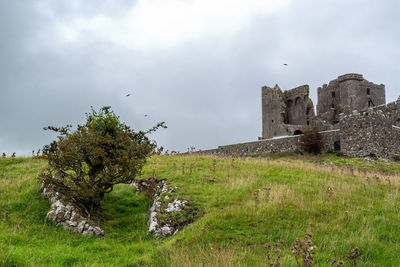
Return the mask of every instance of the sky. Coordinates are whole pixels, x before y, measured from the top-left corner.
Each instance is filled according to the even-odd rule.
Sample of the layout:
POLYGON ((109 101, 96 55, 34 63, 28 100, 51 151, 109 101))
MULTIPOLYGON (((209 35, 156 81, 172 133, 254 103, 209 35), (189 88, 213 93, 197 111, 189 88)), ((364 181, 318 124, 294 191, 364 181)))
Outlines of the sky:
POLYGON ((111 106, 120 119, 136 130, 146 130, 163 120, 169 128, 161 129, 149 137, 166 149, 184 152, 190 147, 198 149, 214 148, 221 145, 257 140, 261 133, 261 87, 278 85, 283 89, 290 89, 305 84, 310 84, 310 96, 316 105, 317 87, 345 73, 360 73, 369 81, 386 85, 386 102, 395 101, 400 94, 400 20, 398 15, 400 1, 394 0, 158 0, 35 0, 11 1, 1 0, 0 6, 0 152, 27 155, 53 140, 55 135, 42 129, 46 126, 76 125, 85 123, 85 114, 93 107, 111 106))

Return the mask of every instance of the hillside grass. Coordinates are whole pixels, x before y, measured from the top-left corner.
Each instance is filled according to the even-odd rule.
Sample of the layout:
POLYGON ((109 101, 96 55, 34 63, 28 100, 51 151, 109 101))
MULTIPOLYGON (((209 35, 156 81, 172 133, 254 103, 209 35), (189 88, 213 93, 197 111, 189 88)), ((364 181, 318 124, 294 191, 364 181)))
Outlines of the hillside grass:
POLYGON ((266 266, 266 254, 262 244, 283 241, 280 263, 284 266, 297 266, 290 250, 296 238, 304 238, 306 233, 313 233, 313 243, 318 247, 314 254, 314 266, 328 266, 332 258, 344 260, 350 249, 358 246, 361 252, 356 266, 400 266, 400 163, 379 161, 368 162, 361 159, 353 159, 330 154, 322 156, 302 156, 288 154, 259 158, 219 158, 195 156, 153 156, 146 165, 142 177, 150 177, 154 170, 157 177, 168 179, 171 184, 180 187, 176 196, 192 200, 200 206, 203 216, 172 237, 164 239, 154 237, 146 232, 149 207, 152 203, 142 194, 136 195, 132 187, 120 184, 103 202, 104 213, 113 219, 101 223, 108 234, 103 238, 82 236, 68 232, 44 218, 50 205, 40 194, 37 176, 47 163, 40 159, 22 158, 0 159, 0 266, 266 266), (329 198, 328 187, 333 188, 333 195, 329 198), (5 210, 9 213, 7 221, 4 216, 5 210), (259 188, 258 198, 254 196, 259 188))

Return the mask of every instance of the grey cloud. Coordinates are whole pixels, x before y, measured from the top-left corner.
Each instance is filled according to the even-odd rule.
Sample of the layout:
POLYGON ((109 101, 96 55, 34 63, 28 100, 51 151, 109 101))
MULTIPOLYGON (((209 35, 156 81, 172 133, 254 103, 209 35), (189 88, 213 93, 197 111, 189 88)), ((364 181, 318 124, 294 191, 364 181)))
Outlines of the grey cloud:
POLYGON ((308 1, 293 1, 289 7, 273 15, 255 17, 249 25, 233 36, 215 36, 205 39, 188 42, 172 49, 163 49, 143 52, 120 47, 88 35, 83 42, 76 44, 58 44, 52 39, 51 26, 55 19, 66 20, 82 16, 90 16, 103 12, 109 16, 118 16, 134 3, 133 1, 105 1, 103 6, 96 6, 94 1, 73 1, 77 5, 69 5, 69 1, 44 1, 41 5, 48 5, 54 16, 50 17, 38 11, 36 4, 20 4, 9 1, 0 4, 1 31, 6 38, 0 44, 0 54, 3 59, 0 63, 0 151, 27 153, 49 142, 54 136, 41 130, 43 126, 82 123, 91 106, 111 105, 121 118, 136 129, 146 129, 160 121, 165 121, 169 127, 152 136, 160 144, 171 150, 184 150, 192 145, 198 148, 209 148, 224 144, 254 140, 261 134, 261 111, 260 86, 278 84, 285 90, 305 83, 310 84, 312 97, 315 103, 317 87, 346 72, 360 72, 369 80, 387 85, 387 101, 394 101, 399 93, 400 78, 396 75, 399 71, 397 60, 399 56, 398 46, 400 33, 396 11, 400 7, 397 1, 386 1, 385 5, 377 1, 308 1), (38 40, 37 36, 44 33, 48 40, 38 40), (124 97, 129 90, 133 96, 124 97), (30 45, 37 49, 29 50, 30 45))

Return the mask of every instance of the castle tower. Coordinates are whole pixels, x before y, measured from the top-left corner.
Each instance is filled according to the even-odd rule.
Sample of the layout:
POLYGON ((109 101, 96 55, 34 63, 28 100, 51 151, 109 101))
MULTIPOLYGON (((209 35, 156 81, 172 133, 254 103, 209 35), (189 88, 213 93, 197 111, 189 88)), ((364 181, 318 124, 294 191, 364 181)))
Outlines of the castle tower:
POLYGON ((285 104, 283 100, 283 94, 281 90, 277 84, 274 88, 264 86, 261 91, 262 95, 262 139, 267 139, 280 134, 282 130, 281 129, 285 119, 285 104))
POLYGON ((363 110, 369 107, 381 105, 386 103, 385 94, 385 87, 383 84, 379 85, 375 84, 364 79, 362 75, 353 73, 340 76, 336 79, 331 81, 328 85, 323 85, 323 87, 318 88, 318 99, 317 112, 319 117, 320 117, 329 123, 334 124, 339 122, 339 114, 347 111, 358 110, 363 110))

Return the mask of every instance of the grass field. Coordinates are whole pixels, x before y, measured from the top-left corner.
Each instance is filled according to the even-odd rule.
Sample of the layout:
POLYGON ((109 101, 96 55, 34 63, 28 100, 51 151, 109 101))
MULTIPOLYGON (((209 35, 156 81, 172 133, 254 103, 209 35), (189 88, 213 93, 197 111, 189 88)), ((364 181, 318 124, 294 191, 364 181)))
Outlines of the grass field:
POLYGON ((203 216, 173 237, 164 239, 154 238, 146 232, 148 210, 151 204, 143 194, 136 195, 131 186, 119 185, 103 202, 104 212, 113 219, 101 223, 107 234, 105 238, 97 238, 77 235, 66 231, 44 218, 50 205, 40 194, 37 176, 46 163, 39 159, 24 158, 0 159, 0 266, 267 266, 266 253, 263 244, 268 243, 273 244, 282 239, 280 262, 282 266, 297 266, 291 251, 295 238, 304 238, 306 233, 312 233, 312 240, 317 248, 314 252, 314 266, 329 266, 332 259, 345 260, 345 266, 350 266, 345 257, 352 248, 358 247, 360 251, 356 266, 400 266, 400 163, 379 161, 368 162, 361 159, 351 159, 330 154, 322 156, 302 156, 285 154, 264 158, 220 158, 193 156, 155 156, 150 159, 143 172, 142 178, 151 176, 154 168, 157 177, 168 179, 172 184, 179 187, 178 195, 196 202, 201 208, 203 216), (8 220, 3 214, 8 211, 8 220))

